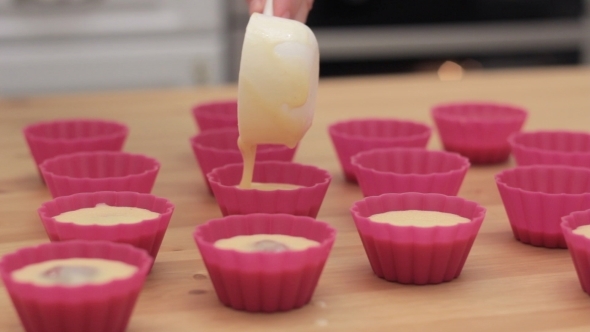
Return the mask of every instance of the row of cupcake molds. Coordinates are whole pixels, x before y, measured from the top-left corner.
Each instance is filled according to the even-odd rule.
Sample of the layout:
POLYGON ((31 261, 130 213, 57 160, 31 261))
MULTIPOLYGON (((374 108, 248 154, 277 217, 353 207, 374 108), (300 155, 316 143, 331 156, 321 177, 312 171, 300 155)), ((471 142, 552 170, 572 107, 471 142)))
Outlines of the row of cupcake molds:
MULTIPOLYGON (((144 251, 129 245, 98 240, 94 241, 72 240, 24 248, 4 256, 0 264, 0 273, 26 331, 46 331, 75 332, 82 331, 124 331, 147 274, 153 263, 153 258, 144 251), (96 285, 70 286, 40 286, 30 282, 17 282, 12 277, 12 272, 30 264, 65 258, 100 258, 119 261, 136 266, 139 270, 130 277, 96 285)), ((211 220, 197 227, 194 233, 194 239, 201 253, 220 302, 235 309, 258 312, 270 312, 290 310, 303 306, 310 301, 335 239, 336 230, 327 224, 309 217, 280 214, 249 214, 211 220), (318 246, 301 251, 245 253, 233 250, 219 249, 214 246, 216 240, 234 236, 252 234, 281 234, 304 237, 319 242, 318 246)), ((58 198, 63 205, 68 205, 62 198, 58 198)), ((123 199, 119 203, 129 202, 123 199)))
MULTIPOLYGON (((423 149, 430 135, 430 129, 423 124, 391 119, 354 119, 333 124, 329 129, 346 177, 350 180, 358 180, 364 195, 369 196, 392 192, 437 192, 449 195, 456 195, 469 164, 463 159, 440 152, 398 148, 379 149, 379 144, 410 146, 416 144, 423 149), (453 159, 454 165, 444 163, 453 159)), ((496 147, 504 156, 496 160, 494 156, 489 156, 488 161, 504 161, 512 146, 518 164, 537 163, 587 165, 584 161, 590 149, 590 134, 567 132, 540 132, 518 133, 527 116, 526 110, 508 105, 484 103, 459 103, 440 105, 433 108, 432 113, 439 131, 449 130, 449 135, 441 133, 444 146, 456 144, 460 141, 467 142, 474 148, 485 144, 496 147), (460 130, 455 130, 453 134, 460 137, 449 138, 451 125, 458 122, 460 130)), ((556 226, 561 215, 583 207, 569 208, 552 216, 545 214, 544 220, 551 219, 551 232, 535 230, 542 222, 537 223, 515 215, 524 210, 520 204, 511 204, 506 207, 516 238, 526 243, 551 247, 565 247, 563 236, 556 226), (532 227, 523 226, 525 222, 534 223, 532 227)), ((484 162, 485 157, 469 157, 476 162, 484 162)), ((499 185, 500 190, 505 197, 503 186, 499 185)))
MULTIPOLYGON (((457 103, 434 106, 432 113, 444 146, 470 143, 466 149, 492 149, 496 146, 501 150, 507 146, 513 150, 518 164, 523 165, 539 163, 590 166, 590 134, 571 132, 543 132, 517 133, 526 118, 526 112, 518 107, 488 103, 457 103), (449 138, 450 134, 461 137, 449 138)), ((38 123, 25 128, 24 133, 34 158, 38 165, 47 159, 60 155, 83 151, 120 150, 128 134, 128 129, 125 125, 112 121, 79 119, 38 123)), ((357 180, 350 158, 358 152, 381 147, 425 147, 431 134, 430 128, 424 124, 392 119, 355 119, 332 124, 328 129, 347 179, 357 180)), ((234 100, 198 105, 193 111, 196 120, 203 118, 213 121, 208 125, 203 125, 203 135, 198 135, 190 139, 192 146, 205 178, 207 173, 218 166, 240 161, 240 155, 235 143, 237 138, 237 104, 234 100), (217 126, 234 128, 226 128, 227 133, 204 133, 217 126)), ((257 160, 291 161, 296 150, 273 145, 260 147, 257 160)), ((80 182, 67 184, 71 189, 51 194, 56 195, 69 194, 77 191, 76 187, 92 185, 80 182)), ((151 187, 141 181, 133 191, 149 192, 151 187)), ((88 191, 103 190, 122 190, 117 188, 110 188, 104 183, 88 191)), ((470 158, 472 162, 482 162, 478 159, 459 151, 470 158)))
MULTIPOLYGON (((504 162, 512 149, 518 165, 543 164, 559 164, 590 167, 590 134, 577 132, 544 131, 536 132, 519 132, 527 116, 527 112, 521 108, 508 105, 484 103, 455 103, 435 106, 431 111, 446 150, 458 152, 467 157, 474 163, 504 162)), ((365 196, 377 195, 395 191, 410 191, 437 192, 434 185, 428 186, 425 182, 408 184, 395 177, 411 182, 411 176, 406 176, 402 170, 392 168, 395 163, 387 159, 395 158, 394 153, 380 148, 383 143, 386 147, 399 146, 424 148, 430 135, 430 128, 419 123, 390 119, 354 119, 333 124, 329 130, 346 178, 352 181, 358 180, 365 196), (371 166, 363 165, 363 159, 370 160, 371 166), (359 178, 363 176, 368 178, 364 181, 359 178)), ((575 202, 580 196, 571 200, 568 193, 559 196, 561 201, 555 201, 552 193, 532 193, 507 186, 499 179, 503 176, 499 174, 496 178, 516 238, 525 243, 550 247, 565 247, 565 240, 559 226, 560 218, 569 213, 586 207, 583 202, 575 202), (543 208, 551 211, 543 214, 543 208)), ((441 193, 455 195, 462 180, 454 179, 441 193)), ((429 172, 417 171, 415 177, 429 172)), ((452 171, 461 174, 461 167, 452 171)))
MULTIPOLYGON (((521 107, 504 104, 484 102, 463 102, 435 105, 430 112, 446 150, 458 152, 470 159, 472 163, 487 163, 504 161, 512 150, 519 165, 527 165, 537 163, 566 164, 572 166, 590 166, 590 134, 581 132, 555 131, 543 131, 527 133, 519 133, 527 117, 527 111, 521 107)), ((347 179, 354 180, 355 175, 348 161, 352 155, 370 148, 396 147, 425 147, 432 130, 424 124, 402 120, 381 118, 379 119, 353 119, 332 124, 328 130, 337 152, 347 179)), ((237 100, 213 101, 197 105, 193 109, 193 117, 201 132, 222 128, 237 128, 237 100)))
POLYGON ((126 125, 114 121, 79 119, 71 119, 37 123, 24 128, 24 135, 42 177, 54 199, 41 205, 38 212, 51 243, 22 249, 3 257, 0 267, 0 273, 26 331, 125 331, 139 293, 156 257, 174 210, 174 205, 167 200, 150 194, 160 168, 160 163, 155 159, 144 155, 121 152, 129 131, 126 125), (26 265, 47 260, 73 257, 82 258, 101 258, 125 262, 139 268, 131 277, 98 285, 87 285, 78 287, 56 286, 49 287, 17 282, 12 279, 11 272, 26 265), (115 206, 136 207, 146 209, 159 214, 156 218, 133 224, 103 225, 85 225, 57 222, 54 217, 64 212, 95 206, 100 203, 115 206))
POLYGON ((31 153, 43 180, 47 185, 53 197, 69 195, 80 192, 109 191, 132 191, 142 193, 150 193, 152 189, 161 165, 158 160, 144 155, 121 152, 129 131, 128 127, 124 124, 113 121, 94 119, 69 119, 35 123, 24 128, 23 132, 31 153))
MULTIPOLYGON (((311 299, 334 242, 337 231, 327 224, 309 217, 283 214, 250 214, 229 216, 209 221, 197 227, 194 233, 194 239, 200 251, 219 299, 224 305, 240 310, 269 312, 289 310, 303 306, 311 299), (282 234, 304 237, 319 242, 319 246, 300 251, 245 253, 237 251, 216 248, 214 244, 219 239, 252 234, 282 234)), ((351 211, 375 274, 390 281, 415 284, 438 283, 451 280, 459 275, 484 217, 485 209, 461 198, 435 194, 408 193, 400 194, 393 193, 364 199, 356 203, 351 211), (469 218, 470 222, 466 226, 423 228, 385 225, 373 227, 367 221, 368 216, 378 212, 413 209, 449 212, 469 218)), ((0 265, 4 277, 10 279, 10 271, 29 263, 71 255, 68 257, 101 257, 104 247, 111 251, 117 246, 100 241, 94 242, 67 241, 56 244, 55 248, 62 248, 57 255, 50 245, 19 250, 15 256, 29 255, 29 260, 13 259, 21 264, 17 266, 4 264, 11 256, 7 256, 0 265)), ((56 198, 64 210, 77 208, 81 201, 83 205, 94 204, 87 194, 76 194, 87 198, 69 202, 64 198, 56 198)), ((37 303, 34 310, 48 311, 48 307, 61 303, 65 299, 53 296, 43 303, 37 303)), ((105 299, 88 304, 81 296, 78 300, 78 306, 104 304, 105 299)), ((31 313, 27 313, 31 308, 23 308, 21 317, 26 325, 31 313)), ((131 306, 137 296, 136 292, 126 295, 131 306)), ((17 302, 24 295, 9 290, 17 302)), ((118 203, 129 205, 137 201, 121 199, 118 203)), ((148 257, 145 273, 149 270, 153 258, 148 257)), ((44 206, 43 210, 55 209, 57 204, 44 206)), ((36 294, 40 291, 33 285, 27 285, 36 294)), ((101 289, 111 286, 101 285, 95 287, 101 289)), ((46 295, 37 295, 30 301, 38 301, 37 297, 46 295)), ((121 261, 121 256, 109 257, 121 261)), ((92 290, 94 286, 83 286, 92 290)))
MULTIPOLYGON (((219 149, 234 152, 234 160, 241 160, 236 143, 238 134, 235 128, 218 129, 204 128, 197 119, 202 132, 191 139, 191 146, 224 215, 262 212, 299 214, 315 217, 330 180, 329 173, 311 166, 282 162, 256 162, 253 181, 298 184, 310 191, 306 194, 302 190, 281 190, 269 192, 236 188, 241 178, 242 164, 237 163, 215 168, 204 168, 201 159, 211 163, 219 149), (203 150, 209 150, 209 158, 203 158, 203 150), (227 144, 219 145, 220 140, 226 140, 227 144), (297 205, 307 207, 297 209, 297 205)), ((360 157, 359 165, 349 162, 347 176, 351 180, 358 178, 366 196, 381 194, 376 191, 414 191, 441 192, 455 196, 470 165, 468 160, 456 154, 407 148, 403 149, 383 149, 382 153, 393 160, 384 160, 383 156, 375 155, 379 150, 371 151, 360 157), (378 176, 390 176, 396 171, 403 180, 389 179, 385 181, 378 176), (409 160, 401 166, 397 162, 400 158, 409 160), (376 183, 381 184, 381 188, 370 188, 376 183)), ((388 243, 380 246, 378 252, 384 256, 380 259, 369 240, 375 235, 370 228, 362 226, 366 218, 352 213, 375 274, 390 281, 421 284, 448 281, 459 275, 483 218, 484 208, 471 224, 469 237, 456 239, 447 233, 447 237, 440 239, 436 236, 431 243, 419 243, 422 236, 430 237, 424 233, 417 238, 408 238, 400 243, 398 239, 383 239, 388 243), (381 273, 385 268, 388 272, 397 265, 402 276, 381 273), (415 260, 425 256, 433 258, 431 262, 415 260), (422 266, 413 271, 409 266, 422 266), (403 246, 411 248, 404 251, 403 246), (415 245, 409 243, 418 240, 415 245)), ((211 262, 207 262, 207 256, 213 254, 208 250, 214 250, 218 262, 230 262, 257 267, 258 261, 252 263, 241 253, 216 250, 210 243, 207 247, 199 245, 216 291, 222 303, 234 308, 253 311, 271 311, 297 307, 309 301, 311 294, 307 292, 300 293, 297 299, 295 290, 291 290, 283 297, 271 296, 266 302, 259 297, 285 292, 275 287, 287 281, 265 280, 268 275, 256 272, 254 281, 251 276, 240 276, 235 266, 222 268, 211 262), (272 285, 269 289, 260 288, 262 284, 272 285), (241 255, 243 259, 238 259, 233 255, 241 255), (291 304, 279 304, 285 301, 291 304)), ((377 131, 398 131, 400 146, 408 146, 404 135, 416 133, 418 137, 409 146, 424 147, 430 136, 430 129, 425 125, 403 121, 366 120, 363 125, 351 124, 362 130, 373 125, 377 131)), ((268 259, 262 268, 282 267, 280 258, 272 255, 260 254, 249 259, 268 259)), ((355 152, 361 152, 374 147, 374 142, 370 142, 364 147, 361 143, 355 152)), ((341 161, 347 161, 354 153, 353 149, 345 151, 345 156, 339 156, 341 161)), ((222 223, 232 223, 248 216, 232 216, 222 223)), ((202 108, 194 111, 196 119, 205 112, 202 108)), ((390 140, 383 139, 383 147, 391 147, 390 140)), ((316 282, 315 274, 310 271, 305 274, 316 282)), ((227 226, 223 230, 236 230, 227 226)), ((421 229, 412 227, 420 234, 421 229)), ((436 197, 447 199, 442 194, 436 197)), ((233 123, 229 122, 225 124, 231 127, 233 123)), ((225 106, 234 107, 229 102, 225 106)), ((464 201, 455 197, 451 199, 464 201)), ((346 142, 347 147, 353 146, 346 142)), ((215 222, 222 224, 221 220, 215 222)))
MULTIPOLYGON (((220 300, 223 304, 240 310, 269 312, 287 310, 302 306, 310 300, 335 238, 335 230, 327 224, 309 217, 280 214, 248 214, 215 219, 197 227, 194 236, 220 300), (278 255, 267 253, 248 254, 235 251, 218 249, 213 245, 216 240, 237 235, 248 235, 257 233, 302 236, 320 242, 320 247, 302 252, 286 252, 278 255), (297 292, 292 291, 295 284, 297 292)), ((376 275, 390 281, 415 284, 434 284, 451 280, 459 276, 485 215, 485 208, 462 198, 437 194, 411 193, 391 193, 366 198, 353 204, 351 212, 371 266, 376 275), (468 218, 470 222, 450 227, 438 227, 426 228, 377 224, 367 220, 373 214, 398 210, 422 210, 452 213, 468 218)), ((564 218, 561 226, 566 236, 578 241, 590 241, 575 234, 568 234, 577 226, 590 223, 590 211, 578 212, 564 218)), ((578 271, 587 263, 587 247, 583 245, 571 252, 578 271)), ((76 204, 68 206, 64 198, 56 198, 64 205, 63 209, 76 208, 76 204)), ((52 254, 44 254, 45 259, 51 258, 52 254)), ((120 204, 132 204, 128 201, 120 204)))
MULTIPOLYGON (((365 234, 365 235, 361 234, 361 228, 359 227, 359 222, 357 222, 356 217, 355 222, 359 228, 359 234, 361 234, 361 237, 363 239, 363 244, 364 245, 372 267, 377 275, 389 280, 399 281, 399 282, 409 282, 409 283, 437 283, 437 282, 447 281, 459 275, 460 272, 474 239, 476 238, 474 234, 472 238, 466 237, 457 242, 463 243, 461 245, 465 249, 466 248, 467 250, 464 257, 460 255, 448 255, 448 256, 443 255, 445 258, 441 258, 435 255, 429 258, 431 262, 439 262, 437 266, 428 267, 427 269, 426 266, 429 266, 426 263, 422 265, 426 267, 419 271, 412 271, 411 275, 414 275, 408 279, 408 269, 400 269, 398 265, 403 264, 398 261, 398 263, 390 264, 390 266, 381 267, 381 272, 378 272, 379 268, 376 262, 381 262, 383 258, 379 257, 379 254, 387 253, 387 250, 383 248, 387 248, 387 245, 390 246, 389 249, 392 249, 392 244, 390 243, 384 246, 383 243, 374 244, 377 243, 374 237, 371 236, 371 233, 369 235, 365 234), (424 275, 429 275, 433 273, 439 276, 441 275, 440 271, 444 270, 441 266, 444 266, 440 264, 441 261, 454 262, 448 264, 455 267, 445 270, 442 279, 439 277, 424 277, 424 275), (399 271, 405 271, 398 275, 395 274, 397 270, 399 274, 399 271), (384 271, 389 271, 387 274, 389 277, 387 277, 384 271), (460 256, 464 258, 458 260, 457 259, 460 256), (368 245, 365 242, 370 243, 371 245, 368 245), (435 259, 432 258, 436 256, 437 258, 435 259), (436 271, 436 273, 431 271, 436 271), (393 271, 393 274, 390 273, 393 271), (418 276, 422 273, 421 276, 418 276)), ((411 250, 418 250, 418 253, 415 254, 415 257, 426 257, 429 256, 425 254, 424 248, 421 248, 419 246, 411 250)), ((248 308, 254 308, 252 304, 235 304, 235 307, 248 310, 248 308)), ((255 309, 257 312, 259 310, 267 311, 270 310, 269 303, 262 305, 262 307, 255 307, 259 309, 255 309), (260 308, 266 308, 266 309, 260 309, 260 308)), ((235 170, 227 174, 234 172, 235 174, 236 170, 241 170, 240 165, 230 165, 227 168, 232 169, 232 166, 235 170)), ((227 301, 222 300, 222 303, 227 305, 228 303, 233 303, 228 299, 227 301)), ((439 247, 436 251, 442 253, 444 250, 439 247)), ((407 253, 410 250, 407 246, 403 250, 406 250, 407 253)), ((226 187, 234 188, 233 185, 225 185, 226 187)), ((321 199, 319 199, 321 205, 321 201, 325 192, 321 195, 321 199)), ((356 178, 358 175, 354 174, 355 171, 353 170, 354 177, 356 178)), ((279 305, 279 307, 286 308, 284 304, 282 304, 282 307, 279 305)), ((216 195, 216 199, 218 196, 224 196, 221 194, 216 195)), ((214 285, 217 291, 217 287, 214 280, 214 285)), ((260 179, 261 182, 265 182, 264 179, 260 179)), ((230 214, 231 212, 228 212, 223 214, 230 214)), ((417 152, 410 151, 415 154, 417 152)), ((329 185, 329 177, 327 181, 329 185)), ((291 159, 292 159, 293 154, 291 154, 291 159)), ((428 139, 426 139, 425 146, 428 139)), ((298 300, 300 304, 301 299, 298 300)), ((413 149, 407 149, 407 150, 413 150, 413 149)), ((389 195, 395 195, 395 194, 389 194, 389 195)), ((475 234, 478 232, 475 230, 475 234)), ((277 310, 283 310, 278 308, 277 310)), ((326 189, 327 189, 327 184, 326 184, 326 189)), ((481 219, 483 220, 483 215, 481 219)), ((481 225, 481 222, 478 224, 481 225)), ((477 223, 474 223, 475 226, 477 223)), ((479 229, 479 226, 476 227, 479 229)), ((576 265, 576 268, 579 267, 576 265)), ((218 295, 221 294, 218 292, 218 295)), ((295 305, 296 308, 298 305, 295 305)), ((284 181, 288 181, 283 179, 284 181)), ((317 214, 317 210, 315 212, 317 214)), ((230 306, 234 306, 230 304, 230 306)), ((418 238, 415 238, 417 240, 418 238)))
MULTIPOLYGON (((562 217, 574 211, 590 209, 590 169, 555 165, 536 165, 532 166, 522 166, 506 170, 496 175, 496 181, 515 237, 521 242, 537 246, 565 248, 566 244, 559 224, 562 217)), ((241 164, 228 165, 212 171, 208 176, 213 185, 217 200, 224 215, 262 212, 269 213, 287 213, 315 217, 328 187, 330 177, 328 173, 311 166, 306 166, 293 163, 263 162, 256 165, 255 181, 264 182, 279 182, 303 185, 302 189, 268 192, 236 188, 241 176, 241 164), (297 177, 296 169, 301 170, 307 168, 311 169, 307 174, 317 173, 317 179, 310 175, 297 177), (310 183, 305 183, 300 180, 305 178, 310 183)), ((455 196, 469 164, 465 158, 446 152, 431 151, 416 149, 378 149, 358 154, 353 161, 362 166, 362 156, 379 165, 362 171, 369 174, 359 173, 359 183, 366 196, 374 196, 390 192, 406 192, 439 193, 455 196), (444 172, 425 172, 426 174, 403 174, 404 167, 414 164, 411 155, 417 155, 421 158, 430 154, 440 154, 454 162, 455 169, 444 172), (401 168, 396 172, 386 172, 391 165, 401 168), (397 158, 402 158, 405 162, 396 162, 397 158), (444 192, 449 188, 453 190, 444 192)), ((445 163, 440 161, 431 165, 427 163, 416 162, 425 169, 436 166, 444 168, 445 163)))

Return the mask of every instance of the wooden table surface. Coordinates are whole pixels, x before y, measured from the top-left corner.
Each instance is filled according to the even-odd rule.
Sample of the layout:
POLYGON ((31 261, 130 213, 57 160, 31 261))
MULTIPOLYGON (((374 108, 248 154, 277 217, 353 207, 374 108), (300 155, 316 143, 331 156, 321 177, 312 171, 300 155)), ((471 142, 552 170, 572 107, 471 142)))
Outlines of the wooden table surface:
MULTIPOLYGON (((377 278, 372 272, 349 212, 351 204, 362 197, 358 186, 344 182, 326 127, 333 121, 354 117, 392 117, 420 121, 433 125, 428 110, 435 103, 459 100, 481 100, 506 102, 524 106, 531 111, 524 130, 547 129, 590 130, 590 68, 565 68, 468 72, 461 81, 439 81, 435 73, 428 74, 321 80, 314 124, 300 145, 294 161, 326 168, 333 174, 333 180, 318 217, 338 229, 338 237, 311 303, 301 309, 279 314, 250 314, 227 308, 219 303, 191 235, 195 226, 221 215, 213 197, 208 194, 187 139, 197 131, 189 110, 193 103, 236 96, 235 86, 178 90, 166 90, 0 99, 0 255, 19 248, 48 241, 35 209, 52 197, 40 180, 21 132, 23 127, 37 121, 59 118, 86 117, 120 120, 130 126, 130 135, 125 146, 126 151, 146 154, 157 158, 163 163, 153 193, 169 199, 176 204, 176 209, 153 270, 146 281, 128 328, 130 332, 171 331, 336 331, 355 330, 376 331, 388 329, 426 331, 590 331, 590 297, 581 290, 567 250, 537 248, 519 243, 513 237, 493 177, 500 170, 514 166, 513 160, 501 165, 471 167, 458 195, 487 207, 487 215, 460 277, 452 282, 427 286, 400 285, 377 278)), ((5 290, 0 295, 0 332, 23 331, 5 290)), ((439 139, 434 132, 428 148, 441 149, 439 139)))

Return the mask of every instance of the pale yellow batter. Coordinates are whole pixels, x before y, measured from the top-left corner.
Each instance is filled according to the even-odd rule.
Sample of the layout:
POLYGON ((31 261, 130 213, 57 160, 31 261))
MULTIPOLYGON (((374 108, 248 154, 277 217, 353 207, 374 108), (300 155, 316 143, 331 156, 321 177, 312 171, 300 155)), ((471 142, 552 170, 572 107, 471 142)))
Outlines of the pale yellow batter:
POLYGON ((242 52, 238 85, 238 125, 240 134, 238 145, 242 153, 244 164, 241 187, 248 188, 251 184, 256 146, 260 144, 283 144, 292 148, 296 146, 311 125, 316 100, 319 72, 319 54, 317 42, 313 33, 305 24, 293 20, 256 14, 251 15, 246 31, 242 52))
POLYGON ((590 225, 583 225, 574 229, 573 232, 574 234, 578 234, 590 239, 590 225))
POLYGON ((435 211, 409 210, 402 211, 391 211, 370 216, 369 219, 374 222, 381 223, 385 223, 397 226, 410 226, 423 227, 446 226, 453 226, 462 223, 470 222, 469 219, 454 214, 435 211))
POLYGON ((38 286, 75 286, 104 284, 116 280, 128 278, 134 274, 138 269, 137 267, 120 261, 92 258, 71 258, 67 259, 59 259, 46 261, 25 266, 12 272, 11 276, 16 282, 32 283, 38 286))
POLYGON ((253 235, 241 235, 225 239, 218 240, 214 243, 215 247, 222 249, 232 249, 243 252, 281 252, 290 250, 293 251, 302 251, 315 246, 319 246, 319 242, 301 237, 278 234, 257 234, 253 235))
POLYGON ((100 203, 91 208, 84 208, 72 211, 65 212, 54 217, 55 221, 66 223, 71 223, 83 225, 105 225, 128 224, 138 223, 142 221, 157 218, 160 214, 145 209, 133 207, 116 207, 100 203))
POLYGON ((243 188, 246 189, 255 189, 263 191, 285 190, 294 190, 300 188, 302 188, 302 186, 293 184, 283 183, 266 183, 252 182, 249 188, 243 188))

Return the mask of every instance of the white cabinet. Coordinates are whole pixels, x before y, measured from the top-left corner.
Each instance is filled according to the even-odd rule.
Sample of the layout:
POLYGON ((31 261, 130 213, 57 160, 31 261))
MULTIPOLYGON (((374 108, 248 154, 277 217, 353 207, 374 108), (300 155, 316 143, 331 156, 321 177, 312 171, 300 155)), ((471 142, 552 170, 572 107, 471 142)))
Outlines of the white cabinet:
POLYGON ((97 90, 148 88, 222 83, 225 79, 226 48, 225 39, 225 7, 223 2, 218 0, 0 0, 0 95, 10 95, 97 90))

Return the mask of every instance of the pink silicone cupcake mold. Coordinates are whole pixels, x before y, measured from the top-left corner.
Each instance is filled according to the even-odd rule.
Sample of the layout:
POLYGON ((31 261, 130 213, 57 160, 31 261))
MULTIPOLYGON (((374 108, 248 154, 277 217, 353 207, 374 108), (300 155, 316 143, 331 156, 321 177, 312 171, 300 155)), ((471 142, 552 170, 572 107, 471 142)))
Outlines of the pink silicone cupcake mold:
POLYGON ((253 182, 266 183, 279 183, 299 185, 300 188, 289 190, 278 190, 266 191, 255 189, 244 189, 236 187, 241 181, 243 164, 232 164, 217 168, 208 174, 209 183, 223 215, 259 213, 282 213, 316 217, 331 181, 331 177, 328 171, 313 166, 287 162, 268 161, 255 163, 253 182))
POLYGON ((129 244, 145 250, 155 259, 168 226, 175 206, 168 200, 149 194, 143 194, 132 192, 125 192, 103 191, 104 192, 80 193, 56 198, 41 205, 38 212, 50 241, 83 240, 102 240, 129 244), (84 208, 92 208, 98 204, 105 204, 110 206, 139 208, 148 210, 159 214, 156 218, 145 220, 137 223, 129 224, 101 225, 84 225, 72 223, 59 222, 54 218, 59 214, 84 208))
POLYGON ((156 159, 142 155, 118 152, 99 151, 101 152, 84 152, 54 157, 43 162, 40 166, 41 172, 48 187, 53 197, 69 195, 81 192, 110 191, 130 191, 142 193, 150 193, 161 165, 156 159))
POLYGON ((67 241, 24 248, 3 257, 0 263, 0 274, 25 330, 29 332, 121 332, 126 329, 136 301, 153 260, 146 252, 129 245, 99 241, 67 241), (54 259, 65 259, 68 258, 99 258, 119 261, 136 266, 138 269, 130 278, 115 280, 104 284, 76 286, 38 286, 31 283, 16 282, 11 276, 12 272, 27 265, 54 259))
POLYGON ((470 165, 468 159, 458 154, 440 151, 431 151, 415 148, 387 148, 371 150, 359 153, 352 157, 351 162, 355 170, 357 180, 365 197, 372 196, 393 192, 397 193, 408 192, 437 193, 453 196, 457 194, 470 165))
POLYGON ((31 153, 37 165, 39 165, 45 160, 59 155, 87 151, 120 151, 128 135, 128 126, 114 121, 82 119, 72 119, 70 120, 60 120, 45 122, 41 122, 29 125, 23 131, 31 153))
MULTIPOLYGON (((198 163, 205 181, 210 188, 207 178, 207 174, 214 169, 228 164, 239 163, 243 162, 242 157, 237 144, 237 140, 239 135, 237 128, 222 128, 201 133, 191 138, 190 143, 196 159, 198 163)), ((293 160, 296 148, 291 149, 283 145, 261 145, 257 147, 256 161, 267 161, 272 160, 289 162, 293 160)))
POLYGON ((460 275, 467 258, 484 218, 486 209, 476 203, 458 197, 429 193, 390 193, 377 196, 368 197, 355 203, 350 210, 373 271, 377 276, 386 280, 406 284, 436 284, 453 280, 460 275), (400 226, 373 222, 368 218, 375 214, 401 210, 421 210, 451 213, 470 219, 469 223, 462 223, 452 226, 417 227, 413 226, 400 226))
POLYGON ((236 98, 231 100, 220 100, 203 103, 196 105, 192 110, 193 117, 197 125, 201 132, 214 129, 230 127, 233 128, 237 128, 237 102, 236 98))
POLYGON ((566 248, 566 243, 560 226, 561 218, 575 211, 590 209, 590 169, 557 165, 535 165, 512 168, 498 173, 495 178, 515 238, 523 243, 550 248, 566 248))
POLYGON ((308 303, 312 297, 336 236, 336 230, 327 224, 308 217, 282 214, 252 214, 248 215, 237 215, 211 220, 197 227, 193 235, 199 249, 220 302, 226 306, 239 310, 254 312, 272 312, 289 310, 301 307, 308 303), (280 234, 302 237, 319 242, 319 246, 311 247, 302 251, 264 252, 246 253, 234 250, 220 249, 213 244, 218 240, 240 235, 252 235, 255 234, 280 234))
POLYGON ((590 210, 574 212, 562 218, 561 226, 570 254, 572 258, 577 275, 582 288, 586 293, 590 294, 590 239, 580 234, 572 233, 577 227, 590 225, 590 210))
POLYGON ((517 165, 522 166, 537 164, 557 164, 590 168, 590 133, 581 132, 559 131, 538 131, 536 132, 523 132, 512 135, 509 140, 517 165))
POLYGON ((337 154, 346 179, 347 181, 356 182, 356 178, 353 167, 350 160, 352 156, 360 152, 377 148, 398 147, 408 147, 425 148, 431 135, 431 128, 424 124, 405 120, 387 119, 355 119, 338 122, 329 126, 328 131, 337 154))
POLYGON ((512 134, 520 131, 527 117, 527 111, 519 107, 502 104, 479 102, 467 102, 465 103, 454 103, 437 105, 432 108, 432 115, 445 149, 453 152, 457 152, 469 158, 471 162, 483 164, 492 163, 499 163, 507 160, 510 154, 510 147, 507 138, 512 134))

